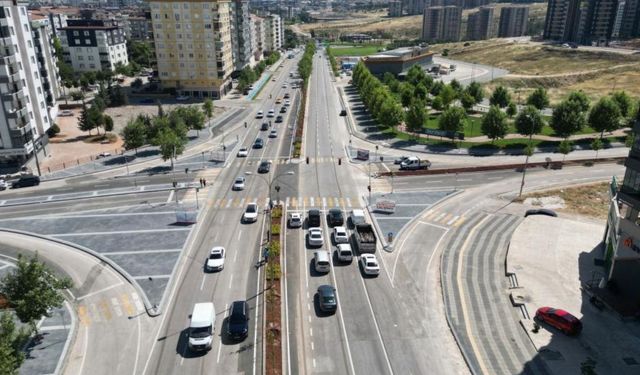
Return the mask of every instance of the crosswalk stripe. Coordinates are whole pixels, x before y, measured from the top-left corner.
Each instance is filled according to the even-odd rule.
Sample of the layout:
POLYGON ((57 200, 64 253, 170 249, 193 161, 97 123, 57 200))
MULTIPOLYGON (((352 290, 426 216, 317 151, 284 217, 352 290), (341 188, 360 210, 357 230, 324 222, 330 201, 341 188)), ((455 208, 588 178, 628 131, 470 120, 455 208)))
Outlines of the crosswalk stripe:
POLYGON ((446 214, 447 213, 443 213, 441 214, 436 218, 432 220, 434 221, 439 222, 440 222, 440 221, 446 214))
POLYGON ((459 217, 459 215, 457 215, 455 216, 445 224, 450 225, 454 223, 459 217))
POLYGON ((135 315, 135 311, 132 304, 131 303, 127 294, 123 294, 121 297, 122 304, 125 310, 125 312, 129 315, 127 316, 131 316, 135 315))
POLYGON ((245 203, 245 198, 242 198, 240 202, 240 207, 244 207, 245 203))
POLYGON ((340 207, 344 207, 345 205, 345 199, 342 197, 339 198, 339 203, 340 207))
POLYGON ((91 316, 95 322, 101 322, 102 320, 97 306, 95 303, 91 303, 89 306, 89 308, 91 316))
POLYGON ((459 226, 463 223, 464 223, 466 219, 464 218, 466 217, 461 217, 457 222, 453 224, 454 227, 458 227, 459 226))
POLYGON ((91 322, 88 312, 87 308, 84 304, 80 304, 78 307, 78 314, 80 321, 84 326, 88 326, 91 322))
POLYGON ((111 297, 111 303, 113 307, 113 309, 117 317, 122 317, 123 314, 122 309, 119 303, 117 298, 113 297, 112 299, 111 297))
POLYGON ((326 207, 326 198, 322 197, 317 197, 317 201, 319 206, 322 202, 322 207, 326 207))
POLYGON ((352 204, 350 198, 347 197, 346 199, 347 205, 348 207, 352 207, 352 204))
POLYGON ((284 206, 287 207, 289 207, 290 199, 289 197, 286 197, 284 206))
POLYGON ((327 197, 329 198, 323 198, 326 203, 325 207, 326 206, 330 207, 334 206, 333 199, 332 197, 327 197))
POLYGON ((140 300, 140 299, 137 293, 136 294, 135 292, 131 294, 132 298, 137 309, 137 312, 143 312, 144 310, 144 306, 140 300))
POLYGON ((112 316, 111 311, 109 307, 108 301, 104 299, 101 299, 98 303, 99 310, 100 310, 102 315, 101 316, 107 321, 111 320, 112 316))
POLYGON ((444 223, 448 222, 453 215, 452 214, 448 214, 439 222, 444 223))
POLYGON ((231 205, 233 201, 232 197, 231 199, 230 197, 227 201, 227 203, 225 207, 225 208, 229 208, 231 205))
POLYGON ((310 206, 315 206, 315 201, 314 197, 310 197, 310 206))

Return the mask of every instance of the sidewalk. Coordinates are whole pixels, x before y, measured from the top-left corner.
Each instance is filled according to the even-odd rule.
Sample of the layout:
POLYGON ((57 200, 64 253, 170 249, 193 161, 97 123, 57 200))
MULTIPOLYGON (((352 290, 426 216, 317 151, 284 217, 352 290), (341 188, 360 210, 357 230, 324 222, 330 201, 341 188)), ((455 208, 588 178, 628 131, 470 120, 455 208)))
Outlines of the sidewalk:
POLYGON ((524 317, 520 321, 540 356, 552 372, 558 374, 580 374, 580 367, 589 357, 596 361, 596 373, 609 374, 638 374, 638 366, 630 364, 640 362, 640 324, 636 322, 623 322, 611 310, 600 311, 589 302, 589 296, 581 291, 581 285, 602 277, 603 268, 594 266, 594 258, 602 258, 601 242, 605 225, 594 220, 559 217, 529 216, 519 225, 512 238, 506 260, 506 272, 517 285, 508 291, 513 296, 521 296, 517 300, 523 301, 521 310, 527 312, 530 318, 524 317), (537 334, 533 332, 533 317, 537 309, 543 306, 565 309, 582 320, 584 331, 577 337, 570 337, 543 323, 537 334))

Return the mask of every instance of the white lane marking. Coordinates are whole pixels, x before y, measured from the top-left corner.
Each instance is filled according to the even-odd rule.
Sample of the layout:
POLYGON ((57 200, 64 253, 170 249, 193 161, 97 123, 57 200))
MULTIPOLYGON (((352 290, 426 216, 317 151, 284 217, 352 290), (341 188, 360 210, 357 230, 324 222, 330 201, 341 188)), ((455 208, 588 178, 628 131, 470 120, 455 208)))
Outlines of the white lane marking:
POLYGON ((314 343, 315 342, 311 341, 311 349, 312 351, 315 350, 314 347, 314 343))
POLYGON ((226 208, 230 208, 232 204, 233 200, 232 198, 229 198, 227 203, 225 207, 226 208))
POLYGON ((88 349, 89 335, 89 327, 88 325, 83 327, 85 335, 84 336, 84 345, 82 359, 81 361, 79 374, 80 374, 84 373, 83 369, 84 369, 85 360, 87 356, 86 354, 88 349))
POLYGON ((348 198, 347 196, 346 201, 347 206, 351 208, 352 206, 352 205, 351 201, 349 197, 348 198))
POLYGON ((137 293, 133 292, 132 294, 131 292, 131 296, 138 311, 138 312, 142 312, 145 311, 144 306, 141 301, 137 293))
POLYGON ((189 231, 193 228, 173 228, 171 229, 166 228, 162 229, 152 229, 142 230, 120 231, 93 232, 71 233, 49 234, 47 235, 57 237, 80 236, 91 236, 109 234, 128 234, 151 233, 162 232, 173 231, 171 232, 180 231, 189 231))
POLYGON ((123 315, 123 313, 121 307, 117 298, 114 297, 110 299, 113 306, 113 309, 118 317, 124 316, 123 315))
POLYGON ((203 288, 205 282, 206 274, 203 274, 203 277, 201 282, 200 289, 202 292, 203 288))
POLYGON ((104 255, 109 255, 107 256, 116 255, 122 255, 143 254, 148 254, 165 253, 180 252, 183 250, 181 249, 163 249, 161 250, 146 250, 130 251, 126 251, 112 252, 102 254, 104 255))
POLYGON ((242 230, 239 230, 238 234, 237 239, 240 240, 242 234, 242 230))
MULTIPOLYGON (((92 193, 92 197, 93 195, 94 197, 98 195, 98 193, 99 192, 95 191, 92 193)), ((49 200, 48 198, 47 200, 49 200)))
POLYGON ((457 179, 458 182, 473 181, 473 179, 457 179))
POLYGON ((493 180, 502 179, 505 177, 499 176, 495 177, 485 177, 489 180, 493 180))
POLYGON ((327 206, 327 201, 326 197, 322 197, 322 206, 325 207, 327 206))
POLYGON ((235 264, 237 257, 238 251, 234 251, 233 263, 234 262, 235 264))
POLYGON ((313 329, 311 328, 309 328, 310 332, 310 336, 313 337, 313 329))
MULTIPOLYGON (((220 362, 220 358, 222 345, 220 342, 219 344, 217 356, 217 361, 215 362, 219 363, 220 362)), ((225 304, 225 314, 224 318, 226 318, 228 314, 228 304, 225 304)))
POLYGON ((166 203, 171 203, 172 199, 173 201, 174 192, 175 191, 171 190, 167 199, 166 203))
POLYGON ((232 272, 230 279, 229 288, 230 290, 233 284, 233 276, 234 276, 232 272))
POLYGON ((82 296, 76 298, 77 301, 80 301, 84 299, 101 293, 117 287, 123 284, 121 281, 116 284, 111 285, 102 289, 92 292, 82 296))
MULTIPOLYGON (((291 374, 291 365, 290 330, 289 326, 290 324, 289 320, 288 299, 288 283, 286 279, 284 283, 284 302, 285 306, 284 310, 285 314, 285 334, 286 332, 285 340, 287 348, 287 374, 291 374)), ((282 253, 283 265, 283 275, 287 275, 287 266, 286 258, 287 260, 286 251, 287 251, 286 230, 284 233, 284 237, 282 253)), ((289 205, 289 197, 287 197, 285 206, 283 214, 286 219, 287 216, 287 208, 289 205)))
POLYGON ((443 230, 448 230, 449 228, 435 224, 429 222, 419 221, 419 223, 426 225, 432 226, 443 230))
MULTIPOLYGON (((258 328, 258 315, 260 308, 260 289, 261 273, 262 267, 258 267, 258 272, 256 284, 256 298, 254 326, 254 341, 252 351, 253 349, 253 365, 252 374, 256 375, 257 348, 258 328)), ((265 231, 264 230, 266 219, 267 218, 263 218, 260 233, 260 243, 263 243, 265 231)), ((261 246, 258 246, 257 254, 259 260, 261 256, 261 246)))
POLYGON ((313 365, 314 369, 316 366, 316 360, 317 359, 313 358, 313 365))
POLYGON ((446 223, 446 225, 450 225, 456 221, 456 220, 461 216, 457 215, 455 216, 450 220, 446 223))

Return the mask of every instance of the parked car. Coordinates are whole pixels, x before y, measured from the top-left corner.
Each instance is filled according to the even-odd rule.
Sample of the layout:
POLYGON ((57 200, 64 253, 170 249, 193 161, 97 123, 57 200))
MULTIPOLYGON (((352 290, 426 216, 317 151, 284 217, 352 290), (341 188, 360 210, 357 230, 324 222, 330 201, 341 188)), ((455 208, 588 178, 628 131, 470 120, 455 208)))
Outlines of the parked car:
POLYGON ((0 191, 6 190, 8 187, 8 185, 5 180, 0 179, 0 191))
POLYGON ((336 290, 333 286, 329 285, 322 285, 317 288, 318 300, 318 306, 321 311, 326 312, 336 312, 337 308, 336 290))
POLYGON ((319 247, 323 246, 324 241, 323 240, 322 230, 319 228, 310 228, 308 232, 308 245, 311 247, 319 247))
POLYGON ((290 213, 288 223, 290 228, 297 228, 302 227, 302 215, 299 213, 290 213))
POLYGON ((258 206, 256 202, 252 202, 247 205, 247 206, 243 215, 243 221, 246 222, 256 222, 258 217, 258 206))
POLYGON ((232 190, 244 190, 245 186, 245 177, 239 176, 241 177, 237 177, 234 182, 232 188, 232 190))
POLYGON ((332 208, 331 210, 330 208, 328 215, 327 214, 328 225, 331 227, 344 225, 344 217, 341 209, 337 208, 332 208))
POLYGON ((339 114, 339 116, 343 117, 346 116, 347 116, 347 112, 346 109, 342 109, 339 114))
POLYGON ((110 157, 111 155, 111 153, 107 152, 103 152, 99 154, 98 154, 97 158, 103 158, 110 157))
POLYGON ((568 335, 576 335, 580 333, 582 329, 582 324, 580 320, 571 314, 564 310, 550 307, 541 307, 536 312, 535 319, 543 323, 546 323, 560 330, 568 335))
POLYGON ((230 308, 230 314, 228 319, 227 332, 228 337, 234 340, 244 340, 248 336, 249 322, 249 304, 245 301, 234 301, 230 308))
POLYGON ((407 156, 402 156, 394 160, 394 164, 397 164, 398 165, 405 161, 410 157, 407 156))
POLYGON ((268 161, 262 161, 259 165, 258 169, 258 173, 267 173, 270 171, 270 167, 271 163, 268 161))
POLYGON ((264 142, 261 138, 257 138, 254 143, 253 148, 255 149, 259 149, 263 148, 264 144, 264 142))
POLYGON ((530 209, 526 211, 524 217, 526 217, 534 215, 543 215, 547 216, 556 217, 558 216, 556 212, 550 209, 546 209, 542 208, 543 209, 530 209))
POLYGON ((13 182, 11 186, 13 189, 25 187, 36 186, 40 184, 40 180, 39 176, 29 175, 31 176, 22 176, 17 180, 13 182))
POLYGON ((365 275, 374 276, 379 274, 380 268, 377 259, 374 254, 365 253, 367 254, 361 254, 360 259, 360 264, 362 271, 365 275))
POLYGON ((190 99, 190 97, 185 95, 180 95, 176 97, 176 100, 179 101, 186 101, 190 99))
POLYGON ((237 154, 238 157, 247 157, 248 155, 248 149, 247 147, 244 147, 240 148, 237 154))
POLYGON ((225 251, 224 247, 216 246, 211 249, 208 257, 206 263, 206 270, 209 272, 217 271, 221 271, 224 269, 225 251))
POLYGON ((69 110, 61 110, 58 115, 61 116, 65 117, 74 116, 74 115, 73 111, 69 110))
POLYGON ((337 226, 333 228, 333 234, 334 242, 337 244, 344 243, 348 243, 349 241, 349 237, 346 228, 341 226, 337 226))

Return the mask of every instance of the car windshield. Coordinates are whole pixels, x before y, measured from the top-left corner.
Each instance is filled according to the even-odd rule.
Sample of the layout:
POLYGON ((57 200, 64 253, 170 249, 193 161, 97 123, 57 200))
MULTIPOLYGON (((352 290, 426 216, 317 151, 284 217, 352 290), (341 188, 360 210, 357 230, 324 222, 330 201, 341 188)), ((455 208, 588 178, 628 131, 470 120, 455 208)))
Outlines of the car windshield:
POLYGON ((374 262, 369 261, 368 263, 367 261, 367 267, 376 268, 377 266, 378 265, 374 262))
POLYGON ((255 213, 256 211, 256 206, 254 205, 249 205, 247 208, 246 212, 249 213, 255 213))
POLYGON ((211 326, 207 326, 209 327, 202 327, 192 328, 190 333, 190 337, 195 338, 204 338, 210 336, 212 332, 211 330, 211 326))
POLYGON ((324 296, 323 298, 323 302, 326 304, 334 304, 335 302, 335 298, 332 296, 324 296))
POLYGON ((210 259, 222 259, 222 254, 220 253, 214 253, 210 255, 210 259))
POLYGON ((246 321, 246 318, 241 314, 232 314, 229 319, 229 322, 232 324, 238 324, 242 323, 246 321))

